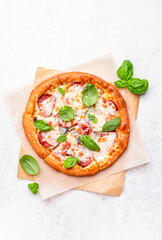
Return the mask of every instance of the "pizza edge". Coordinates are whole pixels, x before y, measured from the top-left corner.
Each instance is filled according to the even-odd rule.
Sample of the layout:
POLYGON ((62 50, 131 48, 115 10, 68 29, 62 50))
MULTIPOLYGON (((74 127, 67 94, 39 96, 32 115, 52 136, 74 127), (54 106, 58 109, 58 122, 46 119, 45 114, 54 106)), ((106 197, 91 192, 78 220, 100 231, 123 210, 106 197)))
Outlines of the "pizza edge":
POLYGON ((124 151, 128 144, 130 130, 129 127, 129 118, 125 102, 123 98, 116 87, 109 83, 94 75, 88 73, 78 72, 69 72, 65 73, 61 73, 44 81, 38 85, 33 89, 31 93, 27 104, 25 110, 23 117, 23 125, 26 137, 33 148, 40 157, 47 163, 52 167, 57 170, 65 173, 69 175, 82 176, 95 174, 100 171, 108 167, 114 163, 124 151), (70 169, 66 169, 61 162, 58 162, 58 159, 53 156, 50 150, 41 145, 38 139, 38 132, 33 123, 35 110, 35 106, 40 96, 54 85, 56 89, 59 85, 77 81, 87 83, 92 83, 103 89, 110 94, 110 98, 118 105, 119 112, 119 116, 121 119, 121 125, 115 131, 121 136, 117 140, 116 144, 111 148, 110 152, 112 152, 110 157, 109 155, 103 160, 99 162, 94 161, 88 166, 84 168, 76 164, 70 169), (124 124, 127 128, 122 128, 124 124))
POLYGON ((79 164, 75 164, 71 169, 66 169, 63 164, 63 162, 59 161, 51 152, 44 160, 44 161, 56 170, 64 173, 68 175, 83 176, 89 175, 93 175, 100 171, 105 169, 112 165, 120 156, 125 150, 127 146, 129 138, 129 134, 123 134, 123 135, 111 149, 111 151, 110 149, 111 154, 110 156, 106 156, 104 160, 98 162, 94 160, 93 161, 91 164, 86 167, 82 168, 79 164))

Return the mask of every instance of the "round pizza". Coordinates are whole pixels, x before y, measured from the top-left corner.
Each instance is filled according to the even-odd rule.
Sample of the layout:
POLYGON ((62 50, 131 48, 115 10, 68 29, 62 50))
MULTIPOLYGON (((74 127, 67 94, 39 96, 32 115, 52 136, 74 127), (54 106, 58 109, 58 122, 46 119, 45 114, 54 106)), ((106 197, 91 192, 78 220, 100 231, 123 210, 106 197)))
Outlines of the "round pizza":
POLYGON ((23 117, 23 125, 26 136, 36 153, 48 164, 55 169, 69 175, 82 176, 95 174, 101 170, 105 169, 114 163, 125 150, 128 144, 130 130, 129 125, 129 117, 125 101, 115 86, 94 75, 80 72, 70 72, 57 75, 42 82, 31 92, 23 117))

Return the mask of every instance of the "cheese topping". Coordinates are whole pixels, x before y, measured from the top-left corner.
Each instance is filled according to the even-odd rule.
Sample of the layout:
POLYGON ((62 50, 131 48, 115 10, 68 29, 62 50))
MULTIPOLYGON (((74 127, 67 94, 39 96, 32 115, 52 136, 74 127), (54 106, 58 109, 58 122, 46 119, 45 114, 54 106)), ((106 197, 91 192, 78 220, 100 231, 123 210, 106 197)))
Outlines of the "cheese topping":
POLYGON ((108 133, 104 136, 100 135, 95 138, 94 139, 99 146, 100 147, 100 151, 98 152, 94 152, 93 155, 97 161, 103 160, 103 157, 106 156, 106 155, 113 146, 115 144, 115 140, 116 140, 118 136, 117 137, 117 133, 113 132, 109 132, 111 133, 108 133))
POLYGON ((68 133, 67 136, 67 141, 64 143, 60 143, 60 145, 54 150, 54 154, 57 155, 62 155, 73 156, 79 158, 81 162, 86 162, 88 160, 93 158, 93 152, 89 150, 84 146, 80 144, 80 138, 76 131, 74 129, 73 131, 68 133), (69 146, 71 147, 66 147, 69 146))
POLYGON ((51 115, 53 107, 54 107, 55 103, 55 98, 52 96, 44 100, 40 103, 38 103, 39 110, 40 108, 39 114, 43 116, 47 116, 46 117, 51 115))
POLYGON ((92 123, 91 121, 91 125, 94 130, 99 131, 101 130, 103 125, 108 121, 112 119, 117 117, 118 115, 118 111, 116 106, 114 102, 107 100, 106 101, 107 97, 105 93, 98 99, 98 100, 96 104, 89 108, 89 109, 88 113, 92 114, 96 116, 98 121, 96 122, 98 123, 92 123))
POLYGON ((42 132, 42 141, 46 142, 54 147, 58 145, 58 143, 56 141, 59 136, 60 136, 59 132, 52 130, 48 132, 42 132))
MULTIPOLYGON (((54 93, 54 96, 56 93, 56 103, 54 108, 53 111, 52 115, 55 116, 58 112, 60 107, 64 106, 62 105, 67 105, 72 107, 77 115, 82 111, 82 107, 84 110, 84 106, 81 99, 81 95, 84 87, 84 85, 80 85, 74 84, 66 89, 65 87, 65 92, 66 92, 64 96, 59 93, 57 89, 56 90, 54 93)), ((64 87, 62 86, 61 86, 62 88, 64 87)))
POLYGON ((66 85, 59 86, 65 90, 65 95, 63 95, 57 90, 59 89, 54 89, 52 93, 49 94, 53 95, 44 100, 37 104, 35 114, 35 118, 38 120, 44 120, 49 123, 49 125, 53 127, 52 131, 42 133, 42 140, 40 141, 46 142, 50 145, 54 147, 52 151, 54 156, 63 161, 69 156, 73 156, 79 158, 80 162, 79 164, 84 167, 90 164, 93 160, 100 161, 104 159, 110 150, 115 144, 118 137, 117 132, 110 132, 102 133, 100 132, 104 124, 108 121, 118 116, 118 107, 112 100, 108 99, 107 95, 102 89, 98 88, 97 89, 99 93, 99 97, 96 103, 92 106, 88 108, 82 102, 82 91, 86 85, 81 83, 75 83, 66 85), (72 107, 75 112, 75 116, 73 120, 68 122, 63 121, 58 114, 59 110, 63 105, 67 105, 72 107), (92 151, 86 148, 81 142, 81 136, 88 135, 99 145, 100 149, 99 151, 92 151), (59 143, 56 142, 57 138, 62 134, 67 134, 67 139, 65 142, 59 143), (88 113, 95 115, 97 118, 97 123, 92 123, 88 118, 88 113))

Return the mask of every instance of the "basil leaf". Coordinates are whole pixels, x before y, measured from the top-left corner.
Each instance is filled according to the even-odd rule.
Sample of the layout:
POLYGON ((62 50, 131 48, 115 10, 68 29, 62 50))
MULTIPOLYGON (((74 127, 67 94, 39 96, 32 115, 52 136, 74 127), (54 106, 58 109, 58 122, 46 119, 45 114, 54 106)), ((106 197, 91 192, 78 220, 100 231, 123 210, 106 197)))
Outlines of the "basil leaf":
POLYGON ((82 93, 82 101, 85 106, 89 107, 96 103, 96 102, 98 99, 98 92, 94 84, 87 84, 84 88, 83 92, 82 93))
POLYGON ((65 106, 62 106, 59 110, 59 114, 60 118, 64 121, 71 121, 74 117, 75 113, 73 109, 69 106, 63 105, 65 106))
POLYGON ((94 123, 97 123, 98 120, 96 116, 92 114, 87 114, 90 121, 94 123))
POLYGON ((95 141, 93 141, 88 135, 84 135, 81 137, 81 141, 84 146, 91 150, 96 151, 100 150, 100 148, 95 141))
POLYGON ((147 80, 146 79, 142 79, 139 81, 142 81, 143 85, 136 88, 134 88, 129 85, 128 88, 130 91, 131 92, 137 95, 141 95, 145 93, 148 89, 149 84, 147 80))
POLYGON ((46 121, 42 120, 36 120, 35 122, 34 120, 34 125, 35 125, 37 129, 43 132, 47 132, 51 130, 52 130, 52 128, 46 121))
POLYGON ((119 88, 124 88, 128 86, 128 82, 124 80, 117 80, 119 81, 115 81, 114 84, 119 88))
POLYGON ((58 143, 63 142, 67 140, 67 136, 64 134, 63 134, 58 137, 56 142, 60 142, 58 143))
POLYGON ((32 193, 37 194, 38 193, 39 185, 38 183, 30 183, 32 184, 28 184, 29 191, 30 189, 32 193))
POLYGON ((117 118, 107 121, 103 126, 101 132, 106 132, 113 131, 120 125, 121 121, 121 120, 118 116, 117 118))
POLYGON ((142 81, 138 78, 132 78, 128 81, 128 85, 133 88, 137 88, 143 86, 144 85, 143 81, 142 81))
POLYGON ((120 79, 125 80, 129 80, 133 75, 133 67, 132 63, 128 60, 124 60, 122 64, 118 69, 117 71, 117 75, 118 75, 120 79))
POLYGON ((73 167, 76 162, 78 162, 79 164, 80 160, 78 158, 74 157, 69 157, 65 159, 64 164, 65 168, 69 169, 69 168, 73 167))
POLYGON ((65 95, 65 90, 63 88, 59 87, 58 90, 62 95, 65 95))
POLYGON ((21 166, 24 170, 24 171, 30 175, 38 175, 39 171, 39 165, 36 159, 33 157, 29 155, 24 155, 20 158, 19 162, 20 160, 20 164, 21 166))

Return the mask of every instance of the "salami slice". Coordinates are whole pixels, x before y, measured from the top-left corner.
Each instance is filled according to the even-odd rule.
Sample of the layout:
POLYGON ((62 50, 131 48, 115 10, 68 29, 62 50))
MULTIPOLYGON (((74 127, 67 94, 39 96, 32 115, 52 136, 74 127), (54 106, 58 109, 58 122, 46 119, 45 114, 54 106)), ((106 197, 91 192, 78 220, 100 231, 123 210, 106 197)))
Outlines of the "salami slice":
POLYGON ((42 116, 46 117, 50 116, 55 105, 56 101, 55 97, 54 97, 50 94, 43 94, 38 100, 37 105, 38 103, 38 107, 40 111, 40 115, 42 115, 42 116))
POLYGON ((84 120, 81 119, 77 125, 76 128, 77 133, 78 133, 82 135, 90 135, 88 134, 92 133, 93 130, 91 126, 90 127, 90 122, 83 119, 84 120))
POLYGON ((70 150, 71 144, 71 143, 67 141, 65 141, 62 145, 61 149, 61 153, 62 155, 66 155, 66 154, 68 150, 69 148, 70 150))
POLYGON ((97 141, 99 144, 101 146, 107 149, 108 150, 114 145, 118 137, 118 134, 115 132, 101 132, 98 137, 97 140, 97 141))
POLYGON ((48 132, 39 132, 38 137, 39 142, 45 147, 47 148, 50 147, 56 147, 59 143, 56 141, 59 135, 60 134, 55 134, 57 133, 53 130, 52 130, 48 132))
POLYGON ((118 111, 118 107, 117 107, 116 103, 111 100, 107 100, 106 98, 102 97, 103 107, 107 108, 108 106, 112 108, 113 109, 115 110, 113 111, 118 111))
POLYGON ((92 157, 91 159, 90 157, 85 160, 87 161, 80 161, 79 164, 80 166, 85 167, 91 164, 92 162, 92 157))

